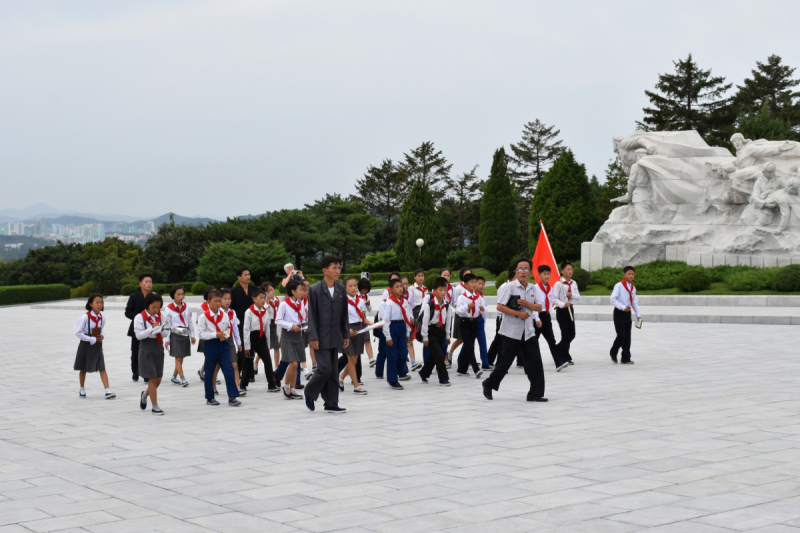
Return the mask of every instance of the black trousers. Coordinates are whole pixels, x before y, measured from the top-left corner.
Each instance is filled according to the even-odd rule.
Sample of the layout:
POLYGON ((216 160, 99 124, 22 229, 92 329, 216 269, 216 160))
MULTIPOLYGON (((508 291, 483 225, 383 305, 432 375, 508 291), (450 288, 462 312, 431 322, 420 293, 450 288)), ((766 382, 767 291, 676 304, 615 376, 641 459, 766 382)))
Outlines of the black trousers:
POLYGON ((535 338, 537 342, 540 336, 544 337, 547 343, 556 367, 561 366, 565 361, 565 359, 555 339, 552 326, 552 320, 550 314, 545 312, 539 312, 539 319, 542 323, 542 328, 535 327, 535 338))
MULTIPOLYGON (((244 363, 246 367, 249 367, 249 372, 252 377, 254 367, 253 362, 256 354, 264 365, 264 373, 268 384, 271 388, 276 386, 270 351, 267 344, 267 337, 270 331, 266 330, 263 337, 259 337, 259 331, 250 332, 251 357, 246 359, 244 363)), ((242 373, 244 374, 244 369, 242 373)))
MULTIPOLYGON (((340 376, 346 366, 348 362, 348 356, 343 354, 339 357, 338 362, 338 371, 340 376)), ((362 380, 362 372, 361 357, 359 354, 356 364, 356 373, 358 381, 361 382, 362 380)))
POLYGON ((338 360, 339 350, 336 348, 321 348, 315 351, 317 363, 317 370, 305 386, 305 395, 315 401, 321 396, 324 401, 324 407, 333 407, 338 406, 339 388, 338 360))
POLYGON ((494 365, 501 345, 499 334, 500 324, 501 326, 501 320, 499 316, 496 319, 496 327, 495 336, 487 352, 488 360, 490 365, 494 365))
POLYGON ((131 336, 131 370, 133 375, 139 376, 139 366, 138 362, 139 346, 140 342, 135 336, 131 336))
POLYGON ((470 365, 475 373, 480 370, 480 366, 477 362, 475 356, 475 345, 478 329, 478 322, 477 318, 474 319, 461 317, 460 324, 461 339, 463 343, 463 347, 458 362, 457 371, 460 373, 466 373, 470 365))
POLYGON ((556 316, 559 326, 561 334, 561 339, 558 345, 565 360, 572 361, 572 358, 570 352, 570 346, 575 337, 575 323, 572 319, 568 308, 556 308, 556 316))
POLYGON ((419 371, 420 375, 427 379, 431 376, 434 366, 436 368, 440 383, 449 382, 449 377, 444 360, 444 356, 442 349, 445 342, 445 333, 443 328, 436 326, 430 326, 428 330, 428 338, 430 354, 424 365, 419 371))
POLYGON ((630 348, 631 342, 632 316, 632 312, 625 312, 615 308, 613 314, 614 325, 616 333, 616 337, 611 349, 611 353, 616 356, 620 348, 622 349, 622 362, 627 362, 631 360, 631 355, 630 348))
POLYGON ((507 373, 515 358, 520 357, 530 384, 528 397, 543 397, 545 390, 545 377, 538 342, 535 337, 528 339, 513 339, 501 335, 501 346, 498 358, 497 364, 489 377, 482 383, 497 391, 501 382, 507 373))

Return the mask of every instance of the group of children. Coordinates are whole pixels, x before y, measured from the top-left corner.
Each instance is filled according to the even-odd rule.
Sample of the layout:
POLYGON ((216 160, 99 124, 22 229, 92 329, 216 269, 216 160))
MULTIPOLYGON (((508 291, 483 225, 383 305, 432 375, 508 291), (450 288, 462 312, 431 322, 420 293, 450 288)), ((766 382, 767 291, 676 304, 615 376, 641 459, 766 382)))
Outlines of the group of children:
MULTIPOLYGON (((451 270, 444 267, 430 289, 424 286, 425 271, 415 270, 413 284, 397 272, 391 274, 375 322, 382 321, 382 327, 371 328, 370 280, 345 277, 350 342, 339 353, 339 390, 345 391, 345 381, 349 376, 355 395, 367 395, 362 379, 361 357, 365 350, 378 379, 385 377, 391 389, 402 390, 401 381, 411 380, 409 371, 417 371, 425 384, 436 370, 440 386, 450 386, 449 374, 456 348, 462 346, 457 361, 457 376, 470 377, 470 367, 477 378, 492 370, 483 384, 484 396, 490 400, 515 358, 532 382, 528 400, 544 402, 544 380, 538 338, 544 336, 558 372, 573 364, 569 346, 575 337, 574 305, 580 297, 571 262, 562 263, 560 280, 550 285, 551 271, 547 265, 538 266, 539 283, 527 283, 532 274, 530 261, 522 258, 508 273, 508 281, 497 288, 496 336, 487 349, 485 331, 486 300, 483 294, 485 279, 466 268, 459 272, 460 284, 450 285, 451 270), (560 342, 556 343, 550 315, 554 309, 561 333, 560 342), (423 344, 422 362, 416 362, 414 340, 423 344), (378 338, 378 355, 373 357, 369 333, 378 338), (480 349, 476 358, 475 341, 480 349)), ((163 415, 157 396, 163 375, 166 348, 175 362, 171 382, 187 388, 183 364, 195 342, 205 358, 198 374, 204 383, 206 404, 217 405, 218 371, 224 375, 229 406, 239 406, 262 362, 269 392, 281 392, 287 400, 303 399, 301 375, 309 379, 316 369, 311 349, 312 369, 307 368, 309 281, 287 264, 283 301, 275 293, 274 285, 268 281, 259 287, 249 286, 250 272, 245 266, 238 270, 239 287, 232 289, 207 288, 195 322, 182 285, 175 285, 170 292, 171 303, 164 308, 162 296, 151 291, 152 277, 140 277, 141 292, 131 296, 126 314, 132 321, 132 363, 134 382, 141 376, 148 385, 139 398, 140 408, 145 411, 149 400, 154 415, 163 415)), ((109 399, 116 397, 109 387, 102 351, 105 323, 102 294, 91 294, 79 322, 75 333, 81 340, 73 367, 80 372, 80 397, 85 397, 85 373, 99 371, 109 399)), ((634 267, 625 267, 625 277, 614 289, 611 298, 617 335, 610 355, 616 364, 618 350, 622 349, 622 364, 630 364, 631 309, 640 317, 634 284, 634 267)))

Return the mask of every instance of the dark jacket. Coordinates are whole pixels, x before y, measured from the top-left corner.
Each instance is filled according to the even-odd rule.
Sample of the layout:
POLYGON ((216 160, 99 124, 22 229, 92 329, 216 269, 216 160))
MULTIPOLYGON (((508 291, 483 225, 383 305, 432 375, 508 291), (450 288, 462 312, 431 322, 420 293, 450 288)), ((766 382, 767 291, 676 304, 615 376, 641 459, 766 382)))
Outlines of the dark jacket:
POLYGON ((337 349, 342 348, 344 339, 349 339, 348 304, 344 285, 338 281, 334 283, 334 295, 332 299, 327 284, 323 280, 311 286, 309 290, 308 317, 308 327, 309 341, 318 340, 320 349, 337 349))
POLYGON ((253 303, 252 297, 254 286, 249 286, 247 295, 241 285, 240 285, 233 288, 231 292, 232 301, 231 303, 231 307, 234 311, 238 319, 240 330, 243 328, 244 316, 245 312, 253 303))
POLYGON ((126 317, 131 320, 127 336, 134 337, 134 329, 133 322, 134 318, 145 310, 144 303, 144 296, 141 290, 140 290, 130 295, 129 299, 126 305, 125 314, 126 317))

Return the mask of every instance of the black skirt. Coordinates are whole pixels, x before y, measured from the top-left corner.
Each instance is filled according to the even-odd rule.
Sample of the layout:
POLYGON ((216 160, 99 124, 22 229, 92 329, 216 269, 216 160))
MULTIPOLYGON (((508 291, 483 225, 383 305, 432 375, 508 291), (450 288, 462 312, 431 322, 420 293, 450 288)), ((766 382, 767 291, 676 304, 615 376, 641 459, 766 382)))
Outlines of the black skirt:
POLYGON ((280 343, 277 326, 274 322, 270 324, 270 345, 271 349, 275 349, 280 348, 280 343))
MULTIPOLYGON (((350 337, 350 341, 347 348, 341 349, 340 352, 345 355, 352 356, 359 356, 364 353, 365 339, 366 333, 365 333, 350 337)), ((349 324, 349 329, 357 331, 362 328, 366 327, 366 323, 361 322, 349 324)))
POLYGON ((104 358, 102 346, 102 341, 97 341, 93 345, 86 341, 80 341, 74 364, 74 370, 91 373, 105 370, 104 358))

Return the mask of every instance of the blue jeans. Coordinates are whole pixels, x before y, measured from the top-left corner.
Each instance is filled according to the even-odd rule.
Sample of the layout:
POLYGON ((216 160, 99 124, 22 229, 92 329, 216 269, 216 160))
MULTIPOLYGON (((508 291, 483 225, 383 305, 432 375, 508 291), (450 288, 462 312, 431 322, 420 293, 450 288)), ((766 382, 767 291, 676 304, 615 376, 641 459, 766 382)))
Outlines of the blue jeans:
POLYGON ((230 358, 230 346, 228 342, 217 339, 213 339, 204 341, 205 369, 209 369, 205 373, 204 380, 205 396, 208 401, 214 400, 214 387, 215 383, 214 374, 214 370, 218 364, 224 377, 229 400, 238 397, 239 393, 235 383, 233 367, 230 358))
MULTIPOLYGON (((275 377, 282 382, 286 372, 289 366, 289 362, 281 361, 278 366, 278 367, 274 373, 275 377)), ((301 373, 299 363, 298 364, 298 369, 296 381, 298 385, 301 383, 300 375, 301 373)))
POLYGON ((408 372, 405 370, 408 353, 406 333, 406 324, 402 322, 392 322, 390 326, 391 339, 393 343, 392 347, 387 345, 387 379, 390 383, 399 381, 399 376, 401 376, 408 372))
POLYGON ((480 358, 482 363, 482 367, 485 369, 489 367, 488 355, 486 338, 485 329, 485 320, 483 316, 481 316, 478 321, 479 325, 478 327, 477 340, 479 345, 480 351, 480 358))
MULTIPOLYGON (((376 364, 375 369, 376 377, 383 380, 384 369, 387 359, 387 351, 388 347, 382 328, 379 328, 374 330, 379 340, 378 352, 376 358, 376 364)), ((408 369, 405 357, 403 360, 403 367, 400 376, 404 376, 408 374, 408 369)), ((390 325, 390 333, 393 334, 390 325)), ((406 346, 406 356, 408 354, 406 346)))

